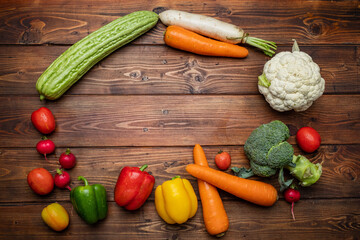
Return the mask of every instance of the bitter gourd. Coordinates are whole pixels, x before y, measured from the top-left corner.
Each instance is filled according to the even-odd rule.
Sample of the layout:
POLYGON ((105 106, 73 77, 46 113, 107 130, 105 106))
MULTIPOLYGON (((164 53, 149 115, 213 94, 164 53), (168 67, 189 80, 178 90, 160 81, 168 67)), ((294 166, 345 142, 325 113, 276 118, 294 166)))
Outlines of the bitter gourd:
POLYGON ((115 20, 95 31, 73 45, 58 57, 42 74, 37 81, 36 88, 40 95, 41 100, 45 98, 51 100, 56 100, 61 96, 87 72, 91 68, 98 62, 120 47, 130 42, 143 34, 155 26, 158 20, 158 15, 150 11, 136 11, 115 20))

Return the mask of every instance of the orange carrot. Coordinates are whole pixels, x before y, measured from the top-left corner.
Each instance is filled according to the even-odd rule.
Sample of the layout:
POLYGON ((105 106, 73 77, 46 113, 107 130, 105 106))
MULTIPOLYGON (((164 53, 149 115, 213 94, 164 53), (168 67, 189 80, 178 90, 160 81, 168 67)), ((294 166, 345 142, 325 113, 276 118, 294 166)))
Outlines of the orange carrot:
POLYGON ((200 35, 194 32, 190 31, 178 26, 168 26, 164 36, 164 40, 166 44, 172 47, 182 50, 202 55, 213 56, 227 57, 240 58, 244 58, 248 55, 248 51, 246 48, 236 45, 232 44, 211 39, 200 35))
MULTIPOLYGON (((224 208, 223 203, 218 192, 216 188, 210 184, 202 180, 198 179, 198 186, 202 205, 203 211, 203 217, 206 229, 210 235, 215 235, 219 237, 223 235, 227 231, 229 226, 229 222, 227 214, 224 208)), ((193 155, 195 164, 206 167, 209 167, 205 154, 202 148, 199 144, 196 144, 193 150, 193 155)))
POLYGON ((207 182, 217 187, 238 197, 253 203, 263 206, 271 206, 278 200, 277 190, 271 185, 263 182, 241 178, 233 175, 204 166, 200 166, 196 164, 190 164, 186 166, 186 171, 190 173, 193 176, 197 178, 207 182))

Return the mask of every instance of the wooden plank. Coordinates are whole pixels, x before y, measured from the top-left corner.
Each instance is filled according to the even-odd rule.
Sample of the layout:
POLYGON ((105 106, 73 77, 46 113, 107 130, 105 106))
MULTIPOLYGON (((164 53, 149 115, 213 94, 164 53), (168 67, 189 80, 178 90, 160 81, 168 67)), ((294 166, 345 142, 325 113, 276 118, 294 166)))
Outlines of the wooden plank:
MULTIPOLYGON (((117 18, 138 10, 160 10, 168 8, 182 10, 211 16, 242 27, 253 36, 274 41, 280 44, 287 44, 294 38, 302 44, 360 44, 360 33, 357 27, 360 23, 357 13, 358 1, 317 1, 315 5, 314 1, 288 1, 284 0, 271 2, 265 1, 231 1, 221 2, 215 1, 197 2, 180 0, 168 2, 152 0, 145 4, 141 2, 115 1, 108 0, 99 2, 78 1, 74 2, 64 0, 51 2, 45 1, 12 1, 8 0, 1 3, 3 10, 0 15, 0 44, 72 44, 104 25, 117 18)), ((166 27, 159 23, 156 28, 144 37, 138 40, 139 43, 162 43, 162 33, 166 27)))
MULTIPOLYGON (((262 96, 257 95, 251 96, 168 96, 66 96, 54 102, 43 103, 36 97, 0 97, 0 147, 34 147, 42 135, 32 125, 30 118, 31 113, 40 107, 45 106, 53 110, 57 123, 57 127, 51 138, 59 147, 94 146, 191 146, 197 142, 203 145, 243 145, 251 132, 261 124, 277 119, 281 120, 291 128, 293 132, 304 126, 311 126, 319 132, 323 139, 323 144, 360 144, 359 126, 358 122, 360 118, 360 95, 325 95, 318 99, 311 108, 304 112, 278 112, 270 108, 262 96)), ((289 142, 295 143, 293 136, 289 142)))
MULTIPOLYGON (((123 148, 71 148, 72 152, 77 156, 77 163, 76 167, 68 171, 72 178, 71 188, 81 184, 76 178, 81 175, 86 177, 90 183, 100 183, 104 185, 108 192, 109 201, 113 201, 113 192, 120 170, 125 166, 137 166, 148 165, 147 171, 154 175, 156 180, 155 187, 176 175, 189 179, 197 192, 196 180, 185 171, 185 166, 193 162, 192 147, 164 147, 150 148, 127 147, 123 148)), ((304 155, 314 163, 323 163, 323 173, 321 179, 313 186, 306 188, 300 188, 302 199, 329 198, 346 198, 355 197, 360 198, 360 183, 359 179, 360 173, 360 145, 329 145, 323 146, 316 152, 312 154, 301 152, 295 144, 295 153, 304 155)), ((63 201, 69 200, 69 191, 56 188, 49 196, 40 196, 33 193, 29 187, 26 180, 27 175, 33 168, 43 167, 55 174, 55 170, 59 167, 58 158, 65 148, 57 148, 55 154, 48 156, 49 162, 45 161, 43 156, 37 153, 35 148, 27 149, 0 149, 0 198, 0 202, 40 202, 63 201)), ((237 146, 204 146, 204 150, 207 156, 210 167, 217 169, 214 163, 214 158, 219 149, 230 152, 232 159, 232 167, 249 167, 249 163, 243 151, 243 147, 237 146)), ((254 179, 270 183, 279 189, 277 175, 271 178, 252 177, 254 179)), ((220 190, 222 198, 233 201, 237 198, 220 190)), ((149 199, 154 199, 154 191, 149 199)), ((228 173, 233 174, 229 168, 228 173)))
MULTIPOLYGON (((33 204, 0 205, 1 214, 0 223, 0 239, 23 239, 24 235, 28 239, 77 239, 81 238, 92 239, 144 239, 187 239, 191 238, 202 239, 214 239, 206 231, 203 222, 201 204, 195 217, 181 225, 168 225, 158 216, 153 202, 148 202, 141 208, 134 212, 127 211, 113 203, 109 203, 109 214, 105 220, 94 225, 87 225, 77 215, 69 202, 61 203, 68 211, 70 215, 70 226, 62 232, 58 233, 51 230, 43 223, 40 214, 42 210, 47 204, 41 202, 33 204)), ((240 201, 225 201, 224 205, 228 215, 230 224, 229 229, 222 239, 283 239, 287 238, 296 239, 325 239, 331 235, 331 239, 358 239, 360 230, 359 222, 360 209, 359 199, 316 200, 300 200, 295 206, 296 221, 291 220, 290 205, 284 201, 280 201, 270 208, 264 208, 240 201)))
MULTIPOLYGON (((140 45, 131 44, 118 50, 95 66, 77 83, 69 90, 66 94, 96 94, 105 95, 110 94, 115 95, 124 94, 224 94, 259 94, 257 86, 257 76, 261 74, 264 65, 268 58, 258 51, 252 49, 247 59, 236 59, 200 56, 180 51, 164 46, 140 45)), ((69 47, 66 46, 0 46, 0 63, 2 67, 0 71, 0 94, 5 95, 13 94, 20 95, 37 95, 35 85, 38 78, 47 67, 63 52, 69 47)), ((360 82, 357 63, 356 46, 336 46, 332 47, 314 46, 301 46, 301 50, 307 52, 320 67, 322 76, 326 82, 325 94, 360 93, 360 82)), ((279 48, 278 52, 291 50, 289 46, 279 48)))

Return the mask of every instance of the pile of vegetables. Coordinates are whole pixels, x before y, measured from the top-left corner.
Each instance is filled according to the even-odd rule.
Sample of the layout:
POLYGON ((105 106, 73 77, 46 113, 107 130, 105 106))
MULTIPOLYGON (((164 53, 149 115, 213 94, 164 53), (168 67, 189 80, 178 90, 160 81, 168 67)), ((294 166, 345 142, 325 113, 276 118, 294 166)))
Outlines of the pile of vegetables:
MULTIPOLYGON (((261 125, 252 132, 246 141, 244 147, 244 151, 250 163, 250 169, 234 167, 232 169, 235 174, 241 178, 248 178, 254 175, 265 177, 269 177, 274 175, 279 171, 278 179, 281 193, 285 190, 284 194, 286 202, 287 201, 293 204, 291 210, 294 221, 295 219, 293 209, 295 204, 300 198, 300 192, 296 189, 297 187, 294 183, 294 179, 285 180, 284 175, 284 169, 288 169, 290 174, 297 179, 299 185, 305 187, 311 186, 317 182, 321 176, 322 172, 322 166, 319 162, 315 164, 309 161, 306 157, 301 155, 295 157, 293 147, 286 141, 290 136, 288 127, 282 121, 276 120, 269 123, 261 125)), ((320 146, 321 139, 319 134, 313 128, 307 127, 303 127, 297 133, 296 138, 301 148, 313 152, 320 146)))
POLYGON ((275 175, 280 169, 279 182, 282 190, 290 186, 291 180, 286 182, 282 180, 283 174, 282 172, 284 168, 289 169, 291 174, 298 180, 300 185, 305 186, 309 186, 317 182, 320 177, 322 172, 322 168, 320 164, 313 164, 305 156, 295 156, 294 153, 293 147, 286 141, 290 136, 288 127, 282 122, 278 120, 276 120, 269 123, 261 125, 252 132, 246 141, 244 147, 244 151, 250 162, 251 169, 239 168, 235 167, 231 169, 240 177, 245 178, 251 177, 253 175, 264 177, 269 177, 275 175))
MULTIPOLYGON (((41 100, 45 99, 54 100, 58 99, 90 69, 98 62, 110 54, 117 49, 132 41, 154 27, 158 20, 158 14, 148 11, 137 11, 117 19, 106 25, 77 42, 57 58, 44 72, 37 81, 36 88, 40 95, 41 100)), ((67 188, 70 192, 70 199, 74 208, 80 217, 88 224, 93 224, 103 219, 107 216, 107 202, 106 189, 100 184, 89 185, 87 179, 79 175, 78 179, 84 181, 85 186, 78 186, 72 189, 70 187, 70 176, 64 169, 72 169, 76 164, 76 156, 68 149, 60 155, 59 162, 63 169, 56 169, 55 177, 52 176, 50 172, 43 168, 38 168, 31 171, 28 175, 27 180, 30 187, 35 193, 42 195, 49 194, 53 189, 55 185, 60 188, 67 188)), ((137 182, 142 178, 135 179, 131 177, 131 173, 128 177, 119 177, 120 184, 117 185, 116 190, 115 199, 120 206, 125 201, 122 199, 125 194, 127 200, 124 205, 127 209, 132 210, 139 208, 145 201, 151 193, 153 185, 155 181, 154 177, 143 172, 146 176, 143 182, 137 182), (142 187, 147 184, 147 189, 142 187), (132 190, 132 195, 128 192, 132 190)), ((69 218, 65 209, 56 202, 44 208, 42 215, 44 222, 51 228, 56 231, 62 231, 69 225, 69 218)), ((52 113, 49 109, 42 107, 32 113, 31 120, 35 128, 43 134, 50 134, 56 129, 55 119, 52 113)), ((47 162, 47 155, 55 152, 55 143, 45 136, 37 145, 36 148, 39 153, 44 155, 47 162)))
MULTIPOLYGON (((135 39, 154 27, 159 18, 167 27, 164 37, 165 44, 175 48, 202 55, 241 58, 247 57, 249 52, 246 48, 236 44, 248 44, 258 48, 271 58, 275 53, 276 47, 275 43, 250 36, 237 26, 206 16, 173 10, 168 10, 158 14, 147 11, 134 12, 108 24, 76 43, 56 59, 39 78, 36 84, 41 99, 57 100, 92 67, 99 61, 117 49, 135 39)), ((295 156, 293 147, 287 141, 290 136, 289 129, 283 122, 276 120, 260 126, 251 133, 244 146, 245 153, 250 162, 251 169, 231 167, 236 176, 225 172, 231 166, 231 158, 229 153, 221 151, 215 157, 215 164, 219 170, 210 168, 203 149, 198 143, 193 150, 194 164, 186 165, 186 171, 197 179, 205 226, 210 235, 223 236, 229 227, 229 220, 217 188, 221 189, 235 196, 255 204, 269 207, 275 204, 278 199, 278 191, 272 185, 259 181, 247 179, 253 175, 269 177, 279 173, 280 190, 284 192, 285 200, 293 204, 291 210, 294 220, 293 205, 300 199, 300 193, 293 184, 293 179, 285 181, 283 172, 286 168, 292 176, 296 178, 300 186, 307 187, 317 182, 322 174, 322 164, 313 164, 303 155, 295 156)), ((272 108, 278 111, 303 111, 309 108, 315 100, 321 96, 324 90, 324 80, 320 75, 318 65, 305 53, 300 51, 295 40, 293 51, 279 53, 265 64, 263 74, 259 76, 258 87, 272 108)), ((88 224, 94 224, 107 217, 107 193, 105 187, 100 184, 89 185, 87 179, 82 176, 78 177, 85 185, 70 189, 70 174, 63 169, 72 169, 76 164, 76 156, 68 149, 60 155, 59 162, 61 166, 53 177, 49 171, 43 168, 37 168, 28 173, 27 180, 30 187, 38 195, 48 195, 55 186, 70 190, 70 200, 78 215, 88 224)), ((189 180, 177 176, 155 187, 155 206, 158 214, 167 224, 183 224, 194 216, 198 208, 198 198, 189 180)), ((121 170, 114 191, 114 200, 120 206, 130 211, 136 210, 143 206, 154 188, 155 178, 144 170, 148 167, 143 164, 142 168, 126 166, 121 170)), ((65 208, 56 202, 44 208, 41 215, 45 223, 55 231, 63 231, 69 224, 69 216, 65 208)), ((32 113, 31 120, 35 128, 44 135, 49 135, 56 129, 55 118, 49 109, 42 107, 32 113)), ((320 135, 313 128, 305 127, 299 130, 296 137, 297 143, 306 152, 314 152, 320 146, 321 140, 320 135)), ((48 161, 47 156, 55 151, 55 144, 45 136, 36 146, 37 151, 48 161)))
MULTIPOLYGON (((63 169, 72 169, 76 164, 76 158, 69 148, 59 156, 59 162, 61 168, 56 169, 56 173, 54 177, 49 171, 44 168, 38 168, 31 170, 27 176, 27 181, 29 186, 36 194, 43 195, 47 195, 51 193, 55 186, 62 189, 68 189, 70 192, 70 199, 76 211, 83 220, 90 224, 96 223, 97 221, 105 218, 107 214, 107 206, 106 191, 104 187, 100 184, 89 185, 86 179, 81 176, 77 179, 84 181, 85 186, 78 186, 73 189, 69 186, 71 181, 70 174, 63 169)), ((45 224, 56 231, 61 231, 67 228, 69 224, 69 216, 65 208, 58 203, 52 203, 43 209, 41 216, 45 224)), ((51 134, 56 128, 55 118, 50 109, 43 107, 33 112, 31 116, 31 120, 35 128, 42 134, 51 134)), ((48 162, 47 155, 55 151, 55 143, 43 135, 42 140, 37 143, 36 148, 39 153, 43 155, 48 162)))

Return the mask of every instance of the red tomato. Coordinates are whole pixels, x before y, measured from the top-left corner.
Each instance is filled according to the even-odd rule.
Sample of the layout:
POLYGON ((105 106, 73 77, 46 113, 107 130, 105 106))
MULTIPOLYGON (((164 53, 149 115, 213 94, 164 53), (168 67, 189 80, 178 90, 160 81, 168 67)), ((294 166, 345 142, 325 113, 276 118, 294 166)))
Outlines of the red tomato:
POLYGON ((217 166, 220 170, 227 170, 229 167, 231 163, 231 159, 230 154, 226 152, 220 151, 215 157, 215 162, 217 166))
POLYGON ((310 127, 304 127, 299 129, 296 135, 296 139, 297 143, 302 150, 308 153, 311 153, 318 149, 321 143, 321 138, 318 132, 314 129, 310 127))
POLYGON ((31 120, 33 124, 37 130, 44 134, 49 134, 55 130, 55 119, 52 113, 48 108, 42 107, 37 110, 33 112, 31 116, 31 120))
POLYGON ((40 195, 44 195, 48 194, 53 190, 54 186, 54 179, 50 172, 43 168, 37 168, 35 169, 34 169, 28 174, 27 179, 29 185, 32 190, 36 193, 40 195))

